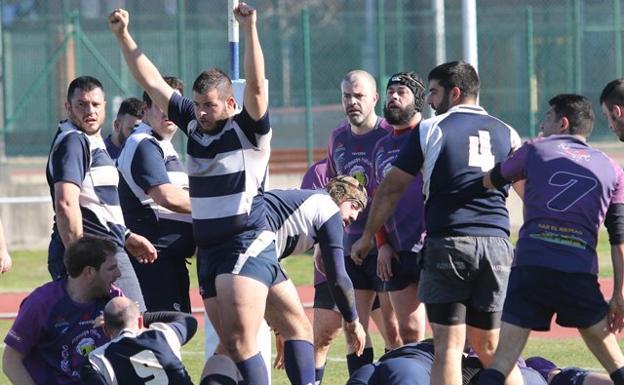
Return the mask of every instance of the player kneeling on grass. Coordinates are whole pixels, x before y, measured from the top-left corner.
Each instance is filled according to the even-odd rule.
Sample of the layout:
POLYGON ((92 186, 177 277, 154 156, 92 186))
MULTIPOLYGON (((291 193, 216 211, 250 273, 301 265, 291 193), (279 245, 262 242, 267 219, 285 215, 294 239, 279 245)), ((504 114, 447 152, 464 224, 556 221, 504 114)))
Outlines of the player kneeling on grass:
MULTIPOLYGON (((343 248, 343 228, 354 221, 367 204, 367 193, 354 177, 339 176, 329 181, 326 187, 327 192, 320 190, 272 190, 265 193, 265 197, 269 227, 276 233, 276 246, 280 259, 307 251, 318 243, 325 272, 333 298, 345 322, 344 327, 348 343, 359 356, 364 348, 366 335, 357 315, 353 285, 345 270, 343 248)), ((273 315, 281 309, 273 304, 269 296, 266 315, 267 320, 285 339, 284 354, 289 354, 289 336, 273 321, 273 315)), ((305 317, 302 322, 310 323, 305 317)), ((275 362, 279 365, 280 355, 275 362)))
POLYGON ((585 141, 593 129, 594 115, 591 102, 581 95, 563 94, 549 100, 550 107, 541 126, 542 136, 526 143, 506 160, 496 165, 484 179, 485 187, 499 187, 518 180, 526 180, 523 197, 524 205, 524 224, 520 230, 503 310, 500 339, 492 364, 481 376, 479 385, 502 384, 522 351, 532 330, 549 330, 552 316, 557 315, 556 322, 562 326, 577 328, 588 347, 607 371, 616 385, 624 384, 624 357, 613 333, 622 330, 624 310, 622 290, 624 269, 624 173, 619 165, 600 151, 589 146, 585 141), (614 276, 613 296, 608 305, 599 288, 597 273, 598 265, 596 249, 598 230, 604 221, 609 233, 614 276))

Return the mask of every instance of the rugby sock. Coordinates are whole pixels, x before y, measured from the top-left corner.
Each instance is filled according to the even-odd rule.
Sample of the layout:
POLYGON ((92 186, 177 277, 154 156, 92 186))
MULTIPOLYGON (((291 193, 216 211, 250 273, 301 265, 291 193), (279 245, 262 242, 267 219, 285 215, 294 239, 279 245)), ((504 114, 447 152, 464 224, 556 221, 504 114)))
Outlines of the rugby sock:
POLYGON ((323 377, 326 364, 319 368, 315 368, 315 385, 320 385, 322 382, 323 377))
POLYGON ((624 385, 624 367, 622 367, 609 374, 611 375, 610 376, 610 377, 614 383, 614 385, 624 385))
POLYGON ((349 375, 351 376, 356 370, 365 365, 373 362, 374 353, 372 347, 368 347, 364 349, 362 356, 357 357, 355 353, 351 353, 346 356, 349 375))
POLYGON ((257 354, 245 360, 235 363, 244 380, 244 383, 248 385, 268 385, 268 374, 266 366, 260 352, 257 353, 257 354))
POLYGON ((286 373, 292 385, 310 385, 314 384, 315 371, 314 362, 314 348, 311 342, 303 340, 287 340, 284 345, 284 363, 286 373))
POLYGON ((478 384, 481 385, 503 385, 505 381, 505 376, 497 370, 493 369, 484 369, 481 373, 478 384))

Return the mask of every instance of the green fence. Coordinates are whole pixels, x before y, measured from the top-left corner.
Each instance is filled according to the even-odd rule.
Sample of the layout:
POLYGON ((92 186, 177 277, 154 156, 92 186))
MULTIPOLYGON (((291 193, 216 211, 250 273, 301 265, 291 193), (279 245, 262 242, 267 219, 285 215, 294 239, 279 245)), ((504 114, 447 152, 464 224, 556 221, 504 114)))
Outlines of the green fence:
MULTIPOLYGON (((119 99, 141 93, 126 69, 115 40, 107 28, 106 17, 110 9, 122 4, 131 11, 131 30, 142 48, 163 73, 181 76, 190 88, 195 75, 206 67, 228 68, 226 0, 156 0, 152 1, 124 0, 3 0, 2 5, 2 86, 4 122, 3 137, 6 155, 46 155, 58 120, 63 118, 65 90, 72 75, 89 74, 102 79, 108 98, 106 133, 110 129, 119 99)), ((277 147, 325 146, 330 131, 341 118, 339 83, 343 75, 351 69, 365 68, 382 80, 394 72, 413 69, 425 77, 435 63, 435 34, 430 0, 249 0, 259 11, 259 32, 265 55, 267 76, 270 82, 271 121, 275 131, 273 143, 277 147)), ((622 75, 622 8, 619 0, 481 1, 477 2, 478 25, 479 69, 482 81, 481 103, 487 110, 513 125, 524 136, 534 135, 549 98, 560 92, 581 92, 597 103, 598 95, 606 82, 622 75)), ((445 11, 446 59, 460 59, 462 51, 461 0, 447 0, 445 11)), ((598 118, 594 139, 610 139, 606 123, 596 107, 598 118)))

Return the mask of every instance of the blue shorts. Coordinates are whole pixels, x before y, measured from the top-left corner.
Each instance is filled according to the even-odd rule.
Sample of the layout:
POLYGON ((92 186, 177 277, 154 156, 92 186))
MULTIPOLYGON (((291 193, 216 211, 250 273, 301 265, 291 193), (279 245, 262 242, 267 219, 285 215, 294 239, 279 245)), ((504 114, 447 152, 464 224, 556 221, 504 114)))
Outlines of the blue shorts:
POLYGON ((597 276, 589 273, 573 273, 535 266, 517 266, 512 269, 502 316, 503 321, 520 327, 540 331, 549 331, 552 315, 557 314, 556 323, 562 326, 584 329, 594 325, 606 316, 609 308, 599 288, 597 276))
POLYGON ((233 237, 227 241, 211 247, 199 247, 197 257, 197 274, 202 298, 211 298, 217 296, 215 281, 217 276, 223 274, 230 274, 248 277, 258 281, 266 286, 271 287, 288 279, 278 262, 273 233, 269 231, 248 231, 233 237))
POLYGON ((180 312, 191 313, 191 306, 189 292, 190 285, 189 274, 187 267, 187 259, 182 256, 177 255, 173 255, 165 249, 158 252, 158 258, 153 263, 143 264, 132 258, 131 261, 139 281, 148 312, 162 311, 176 311, 180 312))
POLYGON ((420 278, 421 266, 421 254, 409 251, 400 251, 398 254, 399 259, 392 259, 391 266, 393 274, 389 281, 386 282, 382 281, 382 286, 381 291, 386 292, 404 290, 410 283, 418 284, 420 278))

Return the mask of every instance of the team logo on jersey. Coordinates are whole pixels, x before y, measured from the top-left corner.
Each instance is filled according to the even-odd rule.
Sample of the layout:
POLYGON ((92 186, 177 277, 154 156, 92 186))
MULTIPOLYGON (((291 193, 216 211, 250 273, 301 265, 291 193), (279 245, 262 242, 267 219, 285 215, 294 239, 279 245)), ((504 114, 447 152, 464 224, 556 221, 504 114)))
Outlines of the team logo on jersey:
POLYGON ((342 143, 336 143, 335 146, 333 154, 333 159, 336 166, 336 172, 337 170, 340 174, 340 171, 344 166, 346 160, 345 157, 346 149, 342 143))
POLYGON ((570 148, 570 144, 562 143, 558 145, 559 153, 577 162, 583 161, 585 162, 589 162, 591 158, 589 151, 585 149, 574 149, 570 148))
POLYGON ((80 340, 76 346, 76 352, 85 357, 92 351, 95 350, 96 346, 95 340, 92 338, 88 337, 80 340))
POLYGON ((368 186, 368 177, 364 168, 363 167, 358 165, 352 168, 349 174, 354 178, 357 179, 361 186, 368 186))

